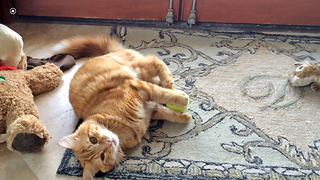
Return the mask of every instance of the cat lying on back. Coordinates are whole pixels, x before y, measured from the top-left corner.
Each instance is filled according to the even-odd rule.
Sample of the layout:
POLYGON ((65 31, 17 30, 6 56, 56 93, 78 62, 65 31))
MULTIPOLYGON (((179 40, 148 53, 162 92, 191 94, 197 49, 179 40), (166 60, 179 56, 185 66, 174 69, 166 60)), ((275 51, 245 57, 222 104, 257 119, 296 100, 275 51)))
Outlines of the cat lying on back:
POLYGON ((113 39, 101 37, 97 38, 83 37, 76 37, 61 42, 56 48, 61 53, 67 53, 73 55, 76 59, 84 57, 93 57, 83 64, 75 74, 70 84, 69 99, 76 115, 85 120, 74 133, 58 141, 60 146, 74 150, 84 169, 83 175, 83 179, 92 179, 95 174, 99 171, 106 172, 114 168, 124 157, 123 149, 132 148, 138 145, 148 128, 150 119, 162 119, 179 123, 188 123, 191 118, 191 114, 187 112, 180 113, 168 108, 158 103, 167 103, 175 106, 182 107, 187 106, 189 99, 188 95, 180 91, 173 91, 174 86, 173 77, 166 65, 159 59, 155 56, 144 56, 133 50, 125 49, 120 43, 113 39))

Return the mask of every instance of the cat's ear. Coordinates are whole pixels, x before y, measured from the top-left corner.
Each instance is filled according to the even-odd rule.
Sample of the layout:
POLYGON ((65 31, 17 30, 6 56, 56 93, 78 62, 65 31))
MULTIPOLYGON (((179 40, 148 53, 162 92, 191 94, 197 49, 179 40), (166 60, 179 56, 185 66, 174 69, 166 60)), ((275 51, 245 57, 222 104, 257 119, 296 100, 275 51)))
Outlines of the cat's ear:
POLYGON ((86 163, 84 166, 83 176, 83 180, 92 180, 94 176, 98 171, 91 163, 86 163))
POLYGON ((74 133, 70 135, 61 139, 58 143, 60 146, 68 149, 73 149, 75 147, 77 134, 75 133, 74 133))

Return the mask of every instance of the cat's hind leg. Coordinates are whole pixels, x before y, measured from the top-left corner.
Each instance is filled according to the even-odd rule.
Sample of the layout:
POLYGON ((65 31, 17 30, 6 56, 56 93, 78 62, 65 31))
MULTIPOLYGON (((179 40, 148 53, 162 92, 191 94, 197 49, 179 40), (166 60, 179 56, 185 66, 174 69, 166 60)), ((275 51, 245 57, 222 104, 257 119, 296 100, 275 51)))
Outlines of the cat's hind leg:
POLYGON ((160 120, 166 120, 177 123, 187 123, 189 122, 191 118, 191 114, 188 112, 183 112, 183 113, 172 110, 160 104, 156 103, 154 110, 154 112, 151 119, 160 120))

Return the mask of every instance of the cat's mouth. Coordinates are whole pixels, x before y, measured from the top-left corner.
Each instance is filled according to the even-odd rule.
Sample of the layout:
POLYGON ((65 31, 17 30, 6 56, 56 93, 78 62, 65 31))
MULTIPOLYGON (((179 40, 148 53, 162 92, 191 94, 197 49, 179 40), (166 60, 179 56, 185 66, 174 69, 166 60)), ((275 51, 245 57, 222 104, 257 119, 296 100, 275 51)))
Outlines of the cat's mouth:
POLYGON ((111 147, 112 145, 117 146, 117 142, 113 139, 112 139, 108 141, 107 140, 107 144, 111 147))
POLYGON ((117 135, 116 134, 112 134, 110 138, 110 142, 112 146, 113 145, 117 148, 119 145, 119 140, 117 135))

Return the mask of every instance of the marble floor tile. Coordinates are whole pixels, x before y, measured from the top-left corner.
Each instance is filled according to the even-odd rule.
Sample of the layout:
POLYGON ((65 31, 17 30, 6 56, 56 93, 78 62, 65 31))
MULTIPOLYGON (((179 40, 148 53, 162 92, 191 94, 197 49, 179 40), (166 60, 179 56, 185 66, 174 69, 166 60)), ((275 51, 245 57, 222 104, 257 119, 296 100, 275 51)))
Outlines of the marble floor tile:
POLYGON ((7 148, 6 143, 1 143, 0 146, 0 179, 3 180, 14 180, 16 179, 37 180, 38 178, 34 173, 33 171, 18 153, 9 151, 7 148))

